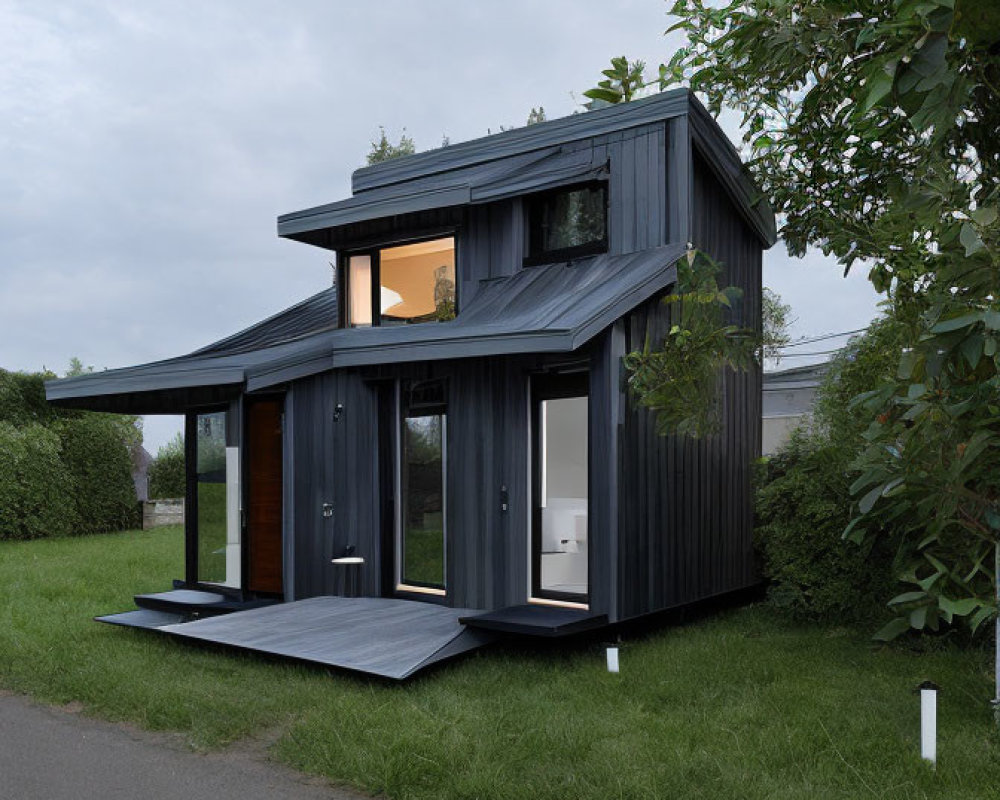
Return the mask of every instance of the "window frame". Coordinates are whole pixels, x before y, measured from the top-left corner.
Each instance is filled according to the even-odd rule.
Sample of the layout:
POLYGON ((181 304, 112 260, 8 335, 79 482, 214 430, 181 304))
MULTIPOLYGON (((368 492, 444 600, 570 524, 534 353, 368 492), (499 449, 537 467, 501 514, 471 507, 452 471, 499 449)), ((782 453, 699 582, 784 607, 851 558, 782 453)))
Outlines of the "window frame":
POLYGON ((529 377, 529 450, 530 454, 529 475, 530 485, 528 538, 529 558, 528 603, 563 605, 578 608, 590 608, 593 569, 590 545, 593 489, 592 482, 593 473, 590 440, 590 369, 568 372, 539 373, 529 377), (541 401, 586 397, 588 404, 587 432, 588 436, 587 475, 588 542, 587 591, 582 593, 547 590, 542 587, 542 509, 541 504, 543 474, 541 460, 543 428, 540 422, 541 401))
POLYGON ((523 266, 528 267, 570 260, 605 253, 609 250, 609 186, 607 180, 594 180, 550 189, 529 195, 524 198, 525 218, 525 241, 526 253, 523 259, 523 266), (600 189, 603 196, 604 226, 604 234, 601 239, 556 250, 540 250, 541 230, 541 210, 547 202, 557 196, 586 189, 600 189))
POLYGON ((394 439, 393 476, 393 570, 392 581, 394 593, 399 596, 416 595, 422 599, 442 601, 448 597, 449 581, 449 535, 448 524, 449 478, 448 437, 449 381, 443 377, 421 379, 404 379, 395 381, 393 409, 395 434, 394 439), (405 436, 404 429, 409 409, 406 399, 407 388, 415 385, 436 383, 441 385, 442 401, 438 406, 437 415, 441 416, 442 503, 442 585, 429 584, 413 581, 407 583, 405 571, 406 522, 404 516, 407 509, 407 487, 404 481, 405 436))
MULTIPOLYGON (((239 414, 239 407, 230 402, 196 404, 185 411, 184 420, 185 481, 184 546, 185 558, 184 587, 219 593, 229 597, 241 597, 245 594, 246 553, 242 514, 237 522, 240 532, 241 557, 240 562, 240 586, 236 587, 223 583, 200 580, 198 490, 197 445, 197 423, 199 417, 225 412, 225 448, 238 447, 240 463, 238 478, 241 494, 244 468, 242 433, 231 426, 239 424, 233 414, 239 414), (229 441, 237 441, 236 445, 230 445, 229 441)), ((240 501, 241 510, 243 505, 241 496, 240 501)))
POLYGON ((460 305, 459 264, 460 238, 456 229, 447 229, 424 235, 394 239, 337 251, 337 267, 336 274, 338 293, 338 328, 359 330, 382 327, 381 317, 380 294, 376 289, 381 287, 381 250, 449 238, 453 239, 453 247, 455 267, 455 315, 458 316, 460 305), (354 256, 366 256, 370 257, 371 291, 371 325, 354 325, 350 319, 349 259, 354 256))

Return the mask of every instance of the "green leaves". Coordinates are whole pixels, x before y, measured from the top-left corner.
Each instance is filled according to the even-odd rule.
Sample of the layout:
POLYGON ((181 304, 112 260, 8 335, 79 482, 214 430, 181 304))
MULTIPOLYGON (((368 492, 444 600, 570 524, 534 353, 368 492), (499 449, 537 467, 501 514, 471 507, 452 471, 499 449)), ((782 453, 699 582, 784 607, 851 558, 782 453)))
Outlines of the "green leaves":
MULTIPOLYGON (((864 117, 877 105, 890 95, 893 88, 897 64, 895 59, 887 62, 874 64, 869 70, 864 80, 863 89, 863 100, 858 106, 855 117, 864 117)), ((874 35, 874 26, 868 26, 868 30, 874 35)))
POLYGON ((781 234, 793 255, 817 246, 839 259, 845 272, 862 260, 874 289, 884 294, 904 336, 891 351, 899 360, 892 372, 871 375, 853 403, 842 397, 831 418, 853 413, 862 419, 853 491, 858 515, 843 535, 868 545, 873 537, 898 536, 907 581, 927 595, 900 605, 901 619, 879 632, 887 637, 909 629, 931 630, 963 620, 975 631, 994 609, 992 553, 1000 530, 1000 432, 1000 137, 1000 52, 1000 11, 991 3, 944 0, 878 0, 862 9, 822 1, 742 0, 715 7, 693 0, 673 6, 687 43, 660 71, 661 87, 687 81, 715 114, 727 106, 742 112, 750 170, 783 222, 781 234))
POLYGON ((968 223, 961 225, 961 230, 959 240, 964 247, 966 257, 971 256, 984 248, 984 244, 974 226, 968 223))
POLYGON ((753 333, 726 322, 725 316, 736 309, 743 293, 738 287, 718 288, 716 278, 721 266, 701 251, 691 251, 677 263, 678 279, 673 292, 664 299, 663 305, 670 310, 670 327, 662 342, 647 342, 642 350, 627 354, 624 360, 630 388, 641 404, 655 411, 658 431, 661 435, 704 437, 718 431, 720 424, 720 377, 723 369, 745 370, 756 362, 758 343, 753 333))
MULTIPOLYGON (((605 78, 594 87, 583 92, 584 96, 594 100, 613 104, 630 101, 636 93, 647 85, 644 77, 645 63, 640 61, 629 62, 625 56, 611 58, 611 67, 601 71, 605 78)), ((660 71, 661 83, 665 72, 665 68, 661 66, 660 71)))

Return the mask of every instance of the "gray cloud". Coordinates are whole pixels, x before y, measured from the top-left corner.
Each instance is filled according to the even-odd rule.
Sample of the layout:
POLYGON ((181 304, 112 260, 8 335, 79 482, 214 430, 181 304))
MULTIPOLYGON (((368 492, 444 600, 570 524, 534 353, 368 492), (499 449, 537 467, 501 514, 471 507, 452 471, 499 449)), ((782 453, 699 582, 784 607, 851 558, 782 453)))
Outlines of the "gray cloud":
MULTIPOLYGON (((14 369, 63 368, 73 354, 98 368, 122 366, 180 354, 237 330, 329 284, 328 252, 276 239, 277 214, 346 197, 351 171, 360 165, 379 124, 396 137, 404 126, 421 149, 483 135, 501 125, 523 124, 530 107, 543 105, 551 118, 574 112, 579 92, 591 85, 612 55, 628 54, 656 65, 676 44, 663 39, 666 5, 651 0, 628 2, 506 0, 502 2, 120 2, 0 2, 0 275, 0 366, 14 369)), ((856 327, 873 313, 872 293, 863 280, 846 280, 819 256, 792 263, 778 247, 768 256, 765 280, 795 306, 797 335, 856 327)), ((146 426, 153 450, 177 425, 169 421, 146 426)))

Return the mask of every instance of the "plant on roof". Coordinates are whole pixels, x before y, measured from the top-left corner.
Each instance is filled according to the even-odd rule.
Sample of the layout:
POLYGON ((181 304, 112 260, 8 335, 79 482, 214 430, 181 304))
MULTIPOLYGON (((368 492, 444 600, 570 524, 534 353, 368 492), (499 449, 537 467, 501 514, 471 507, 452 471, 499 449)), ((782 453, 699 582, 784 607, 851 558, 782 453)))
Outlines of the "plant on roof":
POLYGON ((414 140, 406 134, 405 127, 401 134, 398 143, 394 144, 390 141, 383 126, 379 126, 380 135, 376 141, 372 141, 369 152, 366 157, 366 163, 370 166, 396 158, 416 153, 414 140))

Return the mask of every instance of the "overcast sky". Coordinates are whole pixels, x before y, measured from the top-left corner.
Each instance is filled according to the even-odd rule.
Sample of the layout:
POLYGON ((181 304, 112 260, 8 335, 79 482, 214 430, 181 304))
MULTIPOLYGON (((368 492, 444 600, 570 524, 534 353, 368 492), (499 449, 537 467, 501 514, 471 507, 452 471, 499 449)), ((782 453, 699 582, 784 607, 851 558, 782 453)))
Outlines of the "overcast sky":
MULTIPOLYGON (((549 118, 571 114, 612 55, 627 54, 653 65, 668 57, 679 40, 665 37, 667 4, 658 0, 528 0, 335 2, 331 0, 198 2, 0 1, 0 368, 64 372, 72 355, 99 369, 131 365, 186 353, 264 318, 330 284, 329 252, 275 237, 276 215, 348 197, 351 171, 361 165, 380 124, 396 139, 404 127, 420 150, 480 136, 501 126, 522 125, 531 107, 542 105, 549 118)), ((795 337, 861 328, 875 313, 876 299, 862 273, 847 279, 818 253, 802 261, 788 258, 781 243, 765 256, 764 281, 793 306, 795 337)), ((154 452, 180 425, 174 418, 146 418, 147 448, 154 452)))

